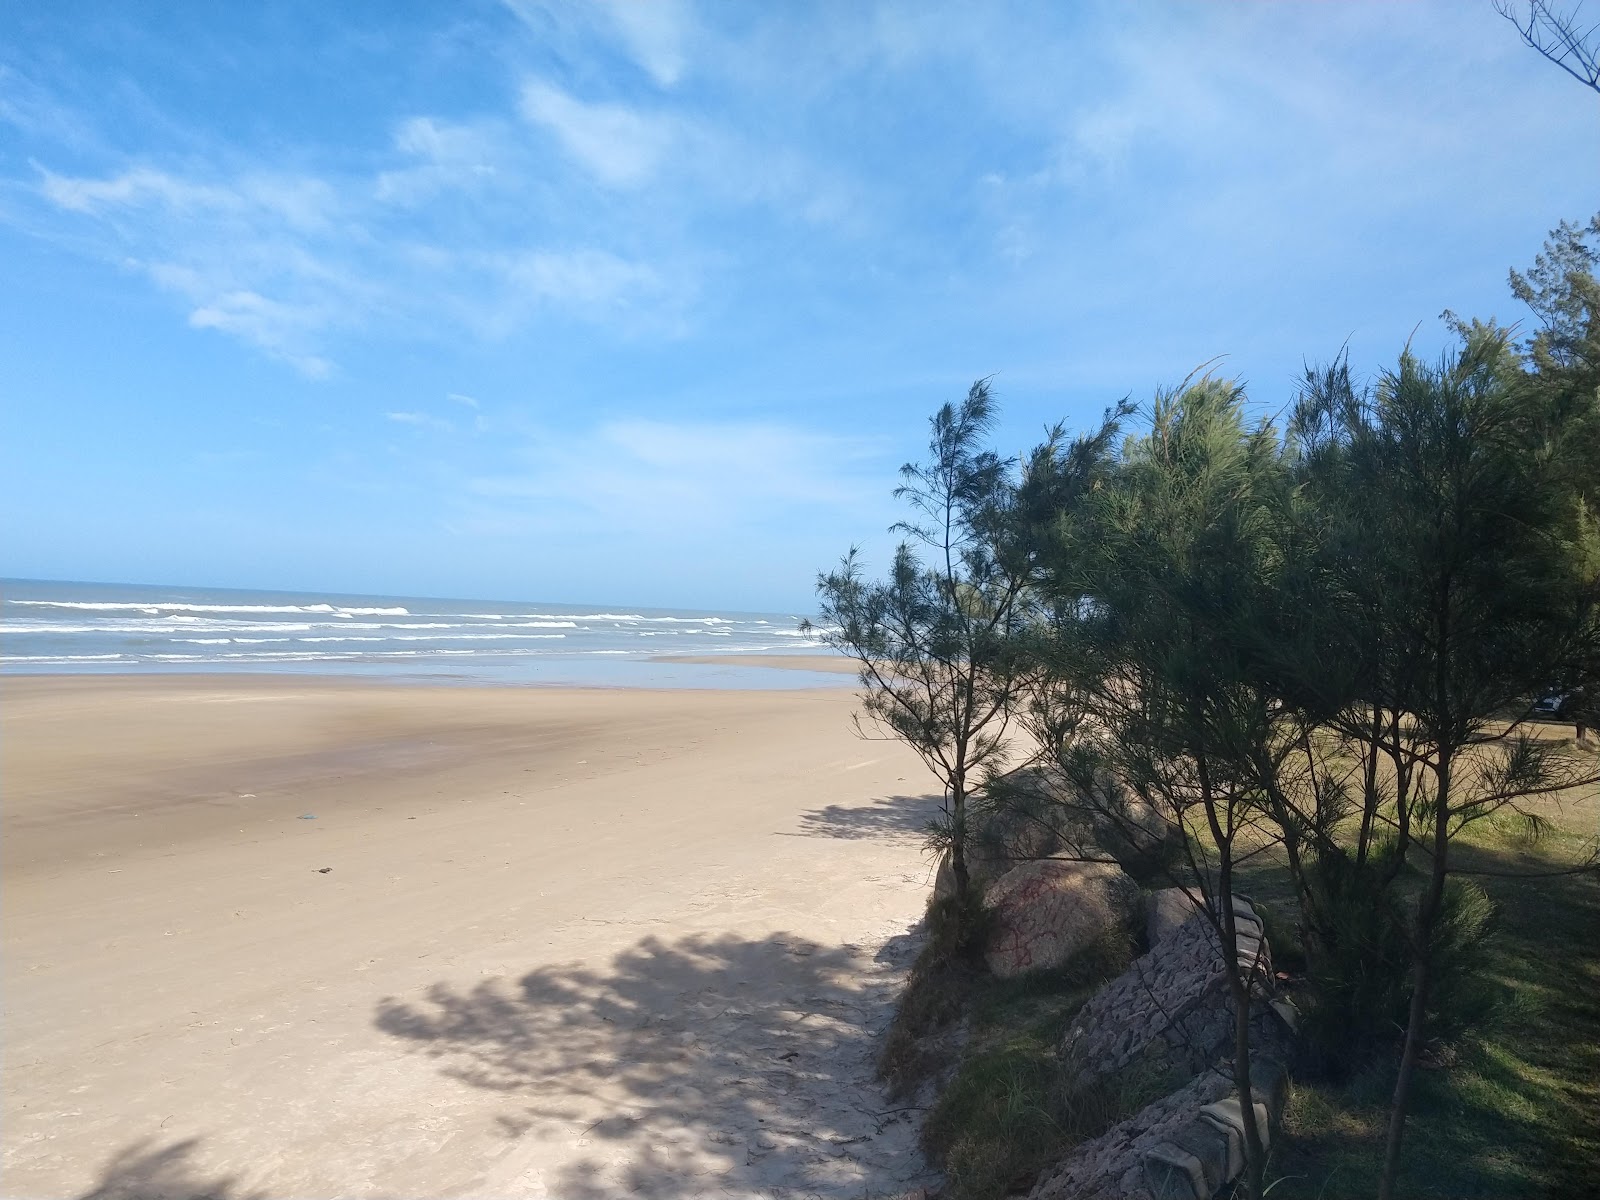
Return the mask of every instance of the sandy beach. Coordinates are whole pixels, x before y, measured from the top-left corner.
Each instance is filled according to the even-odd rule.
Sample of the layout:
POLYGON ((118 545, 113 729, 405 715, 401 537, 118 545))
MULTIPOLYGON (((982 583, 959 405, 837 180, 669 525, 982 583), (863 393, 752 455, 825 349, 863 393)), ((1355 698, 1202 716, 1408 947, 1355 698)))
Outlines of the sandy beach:
POLYGON ((931 780, 903 747, 853 736, 850 691, 647 691, 425 686, 269 676, 141 677, 9 678, 0 687, 5 1055, 3 1194, 9 1197, 282 1198, 340 1197, 895 1194, 923 1177, 909 1114, 893 1110, 872 1080, 871 1055, 904 971, 930 873, 921 845, 931 780))
POLYGON ((856 676, 860 671, 860 664, 854 659, 838 654, 750 654, 726 655, 655 655, 651 661, 712 666, 730 666, 757 667, 767 669, 798 670, 856 676))

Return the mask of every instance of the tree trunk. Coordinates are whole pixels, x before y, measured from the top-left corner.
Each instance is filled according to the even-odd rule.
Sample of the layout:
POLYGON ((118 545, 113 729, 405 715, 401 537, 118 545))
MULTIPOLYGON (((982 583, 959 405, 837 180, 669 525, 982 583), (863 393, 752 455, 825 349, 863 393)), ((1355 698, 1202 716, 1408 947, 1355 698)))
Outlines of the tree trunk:
POLYGON ((952 841, 951 854, 951 863, 955 886, 955 895, 963 901, 967 898, 971 887, 970 874, 965 852, 964 838, 958 836, 952 841))
POLYGON ((1363 794, 1362 813, 1358 837, 1356 861, 1358 867, 1365 866, 1379 806, 1378 771, 1382 740, 1383 714, 1381 707, 1375 704, 1373 708, 1372 732, 1364 751, 1363 794))
POLYGON ((1251 1073, 1251 1051, 1249 1042, 1250 1002, 1250 976, 1244 975, 1238 964, 1236 926, 1232 904, 1230 869, 1225 864, 1221 872, 1223 889, 1219 899, 1223 905, 1224 943, 1222 951, 1228 967, 1228 974, 1235 1007, 1234 1048, 1234 1081, 1238 1092, 1245 1135, 1245 1200, 1261 1200, 1264 1193, 1265 1154, 1262 1135, 1256 1120, 1251 1073))
POLYGON ((1425 1030, 1426 1007, 1430 983, 1433 933, 1441 905, 1448 870, 1450 782, 1453 762, 1449 752, 1442 750, 1436 787, 1431 876, 1428 886, 1419 901, 1415 945, 1416 960, 1413 975, 1413 994, 1410 1002, 1403 1050, 1391 1106, 1378 1200, 1391 1200, 1399 1171, 1400 1155, 1416 1062, 1425 1030))
POLYGON ((955 895, 963 904, 968 900, 970 888, 970 873, 966 855, 965 802, 966 798, 964 780, 957 776, 951 782, 951 804, 950 808, 952 823, 951 852, 951 864, 955 885, 955 895))
POLYGON ((1226 833, 1219 818, 1208 765, 1204 756, 1197 756, 1203 806, 1218 852, 1218 920, 1224 966, 1235 1005, 1234 1054, 1233 1075, 1239 1098, 1245 1136, 1245 1200, 1262 1200, 1264 1185, 1264 1151, 1261 1133, 1256 1122, 1250 1073, 1251 1059, 1249 1040, 1250 999, 1249 978, 1243 975, 1238 963, 1237 925, 1233 908, 1232 881, 1232 827, 1231 814, 1226 833))

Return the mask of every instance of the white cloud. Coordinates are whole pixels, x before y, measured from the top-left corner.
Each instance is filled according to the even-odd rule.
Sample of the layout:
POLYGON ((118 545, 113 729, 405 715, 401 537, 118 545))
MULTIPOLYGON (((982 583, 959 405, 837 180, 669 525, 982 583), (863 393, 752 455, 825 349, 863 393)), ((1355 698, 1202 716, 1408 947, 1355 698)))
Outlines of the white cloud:
POLYGON ((365 177, 325 178, 254 172, 200 179, 141 165, 107 175, 76 177, 42 170, 36 193, 51 209, 89 222, 74 234, 75 244, 95 246, 106 259, 136 270, 185 302, 190 326, 227 333, 315 378, 333 371, 324 348, 333 335, 362 328, 373 322, 438 330, 441 317, 484 336, 504 337, 541 313, 556 312, 569 319, 610 323, 632 336, 648 329, 669 334, 681 328, 685 290, 648 262, 582 244, 553 247, 518 242, 521 222, 483 232, 408 226, 402 234, 389 228, 395 208, 424 205, 438 192, 458 185, 489 142, 473 131, 420 118, 404 125, 398 141, 433 160, 420 166, 365 177), (437 243, 418 236, 435 232, 437 243))
POLYGON ((630 304, 640 297, 661 292, 663 284, 656 272, 649 266, 624 260, 608 252, 583 250, 567 253, 535 252, 508 258, 503 263, 504 272, 515 292, 535 300, 552 302, 592 311, 630 304))
POLYGON ((421 115, 401 123, 394 136, 395 149, 412 160, 412 165, 378 173, 373 192, 380 202, 416 205, 450 189, 468 190, 493 181, 500 173, 496 163, 505 153, 501 137, 488 126, 453 123, 421 115))
POLYGON ((644 183, 656 170, 674 141, 676 130, 670 119, 641 114, 620 105, 582 102, 543 80, 531 79, 523 85, 519 109, 525 119, 552 132, 569 154, 606 185, 628 187, 644 183))
POLYGON ((521 453, 522 470, 474 478, 468 486, 472 495, 501 502, 523 502, 527 516, 567 528, 575 521, 638 532, 692 526, 698 530, 757 525, 779 514, 798 521, 806 511, 870 513, 883 508, 885 468, 881 447, 866 440, 772 423, 728 422, 670 422, 638 419, 609 422, 579 433, 540 432, 521 453))
POLYGON ((451 422, 425 413, 414 411, 390 411, 383 414, 390 421, 417 427, 430 428, 452 433, 456 426, 451 422))
POLYGON ((306 314, 293 306, 268 299, 252 291, 240 290, 214 296, 210 302, 194 309, 189 316, 189 325, 201 329, 213 329, 233 334, 284 359, 310 378, 325 378, 332 372, 332 365, 320 356, 298 353, 290 349, 308 324, 306 314))
POLYGON ((269 220, 300 232, 326 230, 338 206, 337 194, 326 182, 312 177, 250 172, 223 184, 193 182, 164 171, 141 166, 104 178, 74 178, 41 169, 41 192, 53 203, 70 211, 94 215, 114 210, 163 209, 171 213, 206 220, 226 220, 253 225, 269 220))
POLYGON ((688 46, 695 24, 689 5, 681 0, 601 0, 585 5, 562 4, 543 0, 502 0, 504 7, 544 45, 555 44, 582 54, 588 51, 587 43, 597 34, 617 44, 659 87, 670 88, 680 81, 688 65, 688 46))
POLYGON ((605 0, 604 9, 617 32, 637 62, 663 87, 675 86, 686 67, 685 43, 689 14, 685 5, 675 0, 605 0))
POLYGON ((471 396, 459 393, 447 393, 447 399, 475 410, 480 409, 480 402, 475 398, 471 396))

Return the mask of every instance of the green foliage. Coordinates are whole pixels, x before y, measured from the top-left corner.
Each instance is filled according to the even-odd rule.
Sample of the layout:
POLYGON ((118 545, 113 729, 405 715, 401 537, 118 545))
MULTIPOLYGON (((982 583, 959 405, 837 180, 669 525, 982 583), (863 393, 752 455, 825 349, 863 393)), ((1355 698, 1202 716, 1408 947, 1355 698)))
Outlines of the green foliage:
POLYGON ((1453 878, 1448 881, 1429 950, 1432 972, 1425 1029, 1426 1037, 1453 1042, 1474 1031, 1485 1030, 1500 1015, 1508 1010, 1511 999, 1506 990, 1488 975, 1490 952, 1487 942, 1494 932, 1495 906, 1484 890, 1468 880, 1453 878))
MULTIPOLYGON (((1593 930, 1600 926, 1600 879, 1591 874, 1518 877, 1499 874, 1483 881, 1499 915, 1500 933, 1484 941, 1477 977, 1509 991, 1513 999, 1496 1016, 1428 1058, 1431 1068, 1420 1072, 1401 1194, 1432 1200, 1549 1200, 1592 1193, 1594 1163, 1600 1160, 1600 958, 1593 951, 1593 930)), ((1272 1175, 1282 1177, 1270 1200, 1370 1200, 1378 1188, 1384 1121, 1395 1078, 1395 1058, 1377 1054, 1342 1082, 1304 1078, 1297 1081, 1285 1118, 1284 1136, 1274 1145, 1272 1175)), ((1494 849, 1461 846, 1462 865, 1508 873, 1555 869, 1565 861, 1553 840, 1535 847, 1494 837, 1494 849)))
POLYGON ((1125 934, 1109 934, 1061 970, 1002 981, 987 977, 969 992, 966 1009, 971 1029, 957 1069, 923 1124, 923 1144, 930 1157, 947 1175, 947 1195, 953 1200, 978 1200, 1027 1189, 1035 1175, 1074 1145, 1095 1135, 1157 1096, 1167 1082, 1132 1073, 1071 1094, 1062 1088, 1058 1046, 1072 1017, 1100 983, 1124 969, 1132 951, 1125 934))
POLYGON ((974 991, 987 975, 981 957, 991 919, 979 899, 970 892, 930 898, 925 919, 926 939, 914 964, 879 1055, 878 1072, 896 1098, 909 1096, 919 1084, 945 1066, 946 1049, 935 1040, 967 1012, 974 991))
POLYGON ((1510 271, 1510 283, 1513 294, 1533 311, 1541 327, 1525 344, 1525 351, 1535 371, 1543 376, 1591 378, 1600 371, 1600 282, 1595 279, 1595 268, 1600 265, 1600 252, 1590 241, 1600 242, 1600 213, 1581 227, 1563 220, 1550 234, 1541 253, 1527 272, 1510 271))
MULTIPOLYGON (((1304 1004, 1306 1046, 1313 1068, 1324 1077, 1346 1082, 1371 1071, 1374 1061, 1390 1062, 1403 1036, 1414 983, 1415 931, 1406 895, 1383 881, 1391 875, 1397 848, 1388 840, 1362 865, 1341 852, 1321 857, 1310 870, 1315 901, 1322 919, 1316 953, 1311 957, 1304 1004)), ((1435 1042, 1450 1042, 1491 1021, 1507 1001, 1503 990, 1487 975, 1494 908, 1482 888, 1454 878, 1447 883, 1428 944, 1430 979, 1424 1038, 1435 1042)))
POLYGON ((1303 940, 1293 921, 1284 918, 1275 904, 1268 903, 1257 896, 1252 896, 1252 906, 1263 927, 1263 933, 1272 952, 1273 965, 1280 971, 1292 974, 1305 972, 1308 962, 1303 940))
POLYGON ((1050 1103, 1052 1082, 1059 1069, 1053 1054, 1053 1046, 1030 1030, 965 1062, 922 1128, 924 1144, 933 1159, 946 1174, 950 1197, 999 1197, 1014 1190, 1013 1183, 1027 1184, 1052 1158, 1063 1142, 1063 1132, 1050 1103))
MULTIPOLYGON (((1036 750, 1016 812, 1045 847, 1108 853, 1139 873, 1225 894, 1255 856, 1281 852, 1302 938, 1308 1035, 1323 1076, 1360 1108, 1393 1086, 1382 1194, 1393 1195, 1406 1109, 1436 1056, 1485 1032, 1506 998, 1486 967, 1499 953, 1486 893, 1451 876, 1463 837, 1514 823, 1536 837, 1548 824, 1537 800, 1600 778, 1594 762, 1524 728, 1532 698, 1554 683, 1600 697, 1600 297, 1600 216, 1583 229, 1563 224, 1513 289, 1542 323, 1522 345, 1498 325, 1451 320, 1461 343, 1434 363, 1409 352, 1363 387, 1344 358, 1310 371, 1284 430, 1253 418, 1241 386, 1206 376, 1156 398, 1146 432, 1112 448, 1127 407, 1069 449, 1059 428, 1016 469, 979 446, 993 413, 981 383, 964 407, 936 415, 929 467, 907 469, 904 493, 919 515, 886 583, 867 584, 854 557, 819 584, 834 643, 862 661, 866 715, 920 750, 946 784, 947 810, 937 831, 964 889, 969 796, 1004 801, 995 780, 1019 720, 1036 750), (1177 838, 1148 838, 1151 818, 1177 838)), ((1066 1126, 1039 1082, 1027 1041, 977 1040, 934 1137, 957 1177, 995 1186, 1066 1126)), ((961 922, 979 918, 959 905, 938 916, 928 963, 913 975, 912 1026, 936 1026, 984 994, 961 922)), ((1271 917, 1281 965, 1295 966, 1295 946, 1271 917)))
POLYGON ((1004 760, 1019 662, 1012 650, 1022 621, 1026 565, 999 551, 997 534, 1016 495, 1015 465, 981 446, 995 419, 988 381, 979 380, 959 407, 947 403, 932 417, 928 462, 902 467, 903 484, 894 494, 910 506, 915 518, 894 528, 904 534, 886 581, 870 583, 854 548, 835 571, 818 576, 819 622, 801 626, 861 663, 862 711, 868 722, 914 749, 944 785, 944 812, 931 832, 936 844, 951 851, 958 891, 968 889, 965 849, 967 796, 983 772, 1004 760))
POLYGON ((1391 840, 1362 865, 1340 851, 1322 856, 1309 868, 1311 891, 1320 918, 1315 950, 1310 956, 1303 1025, 1308 1054, 1319 1074, 1345 1080, 1365 1068, 1375 1054, 1389 1058, 1405 1027, 1410 959, 1405 910, 1398 892, 1382 884, 1397 850, 1391 840))

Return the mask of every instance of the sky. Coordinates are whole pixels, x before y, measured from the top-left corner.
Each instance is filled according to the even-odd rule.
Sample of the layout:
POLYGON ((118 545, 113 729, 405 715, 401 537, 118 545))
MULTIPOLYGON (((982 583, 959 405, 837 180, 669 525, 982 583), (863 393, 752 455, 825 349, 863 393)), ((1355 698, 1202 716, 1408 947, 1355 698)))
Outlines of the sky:
POLYGON ((1403 3, 763 3, 309 0, 240 4, 0 3, 0 574, 20 577, 799 612, 811 608, 815 575, 854 543, 886 565, 897 466, 925 451, 928 414, 989 375, 1002 409, 998 448, 1022 453, 1054 422, 1080 429, 1124 395, 1144 403, 1203 364, 1242 381, 1263 414, 1290 403, 1302 367, 1348 348, 1357 371, 1372 376, 1412 343, 1432 356, 1449 344, 1441 312, 1528 322, 1506 287, 1508 269, 1529 265, 1551 227, 1600 209, 1600 100, 1525 47, 1486 0, 1403 3))

